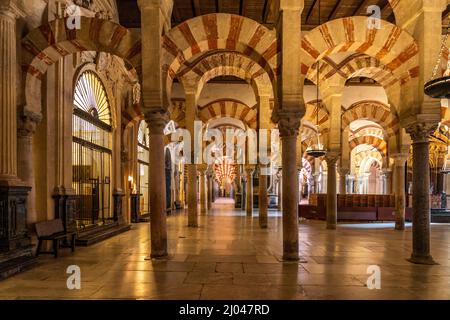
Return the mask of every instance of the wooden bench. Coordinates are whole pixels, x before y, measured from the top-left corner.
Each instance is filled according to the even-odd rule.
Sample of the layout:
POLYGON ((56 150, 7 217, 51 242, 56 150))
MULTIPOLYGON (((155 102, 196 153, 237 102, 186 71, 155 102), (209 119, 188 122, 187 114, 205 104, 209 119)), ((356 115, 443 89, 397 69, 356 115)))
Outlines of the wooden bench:
POLYGON ((37 223, 36 222, 35 227, 38 239, 38 244, 37 248, 36 255, 37 256, 42 253, 49 254, 53 254, 56 258, 58 255, 58 251, 61 240, 65 240, 69 237, 71 238, 70 247, 74 253, 75 249, 76 232, 65 232, 62 220, 60 219, 55 220, 48 221, 37 223), (41 251, 42 243, 45 241, 53 241, 53 251, 41 251))

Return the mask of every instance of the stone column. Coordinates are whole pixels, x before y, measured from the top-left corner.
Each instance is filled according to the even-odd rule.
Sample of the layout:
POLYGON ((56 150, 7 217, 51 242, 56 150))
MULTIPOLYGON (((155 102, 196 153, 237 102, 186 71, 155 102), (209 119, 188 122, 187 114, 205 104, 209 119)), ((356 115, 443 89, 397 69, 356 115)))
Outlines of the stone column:
POLYGON ((151 218, 150 226, 151 230, 151 258, 159 258, 167 256, 167 238, 166 215, 166 185, 165 176, 164 129, 168 121, 167 114, 162 110, 156 110, 145 113, 145 117, 150 131, 149 138, 149 147, 151 151, 149 161, 150 165, 149 170, 149 200, 151 204, 150 216, 151 218))
POLYGON ((197 166, 194 164, 188 164, 187 167, 187 194, 188 216, 188 227, 198 227, 198 214, 197 191, 197 166))
POLYGON ((293 115, 281 118, 278 124, 282 143, 282 164, 283 176, 282 191, 283 213, 283 259, 288 260, 297 260, 299 259, 298 210, 299 203, 298 194, 298 172, 296 160, 297 136, 298 138, 300 123, 300 118, 293 115))
POLYGON ((207 209, 210 210, 212 209, 213 195, 213 175, 212 170, 209 170, 207 176, 207 209))
POLYGON ((253 213, 253 174, 255 169, 254 165, 245 165, 246 183, 246 212, 248 217, 252 217, 253 213))
POLYGON ((431 134, 437 127, 423 123, 415 123, 406 130, 411 135, 413 154, 413 194, 412 198, 413 204, 413 251, 409 261, 418 264, 435 264, 430 252, 430 197, 429 193, 430 189, 429 142, 429 138, 431 134))
POLYGON ((198 165, 197 168, 199 173, 200 193, 200 214, 202 215, 206 215, 207 213, 208 204, 207 183, 207 175, 206 177, 207 171, 207 165, 205 164, 201 164, 203 165, 198 165))
POLYGON ((17 173, 17 105, 16 100, 17 74, 16 29, 16 19, 18 16, 12 1, 0 0, 0 107, 0 183, 7 185, 17 185, 19 181, 17 173))
POLYGON ((261 168, 259 176, 259 224, 261 228, 267 228, 268 220, 268 204, 267 183, 267 175, 263 174, 266 172, 264 172, 266 168, 261 168))
POLYGON ((339 170, 340 176, 340 194, 345 195, 347 194, 347 175, 349 174, 350 170, 347 168, 340 168, 340 172, 339 170))
POLYGON ((326 228, 330 230, 335 230, 337 225, 337 168, 338 154, 331 152, 327 154, 326 158, 328 170, 327 179, 327 221, 326 228))
POLYGON ((406 162, 408 158, 408 154, 395 154, 391 156, 394 160, 394 177, 393 181, 395 198, 395 230, 405 230, 405 212, 406 208, 405 175, 405 168, 406 162))
POLYGON ((279 211, 283 211, 283 206, 282 187, 283 183, 282 176, 282 169, 280 169, 277 174, 278 179, 277 183, 278 199, 278 209, 279 211))
POLYGON ((389 195, 393 193, 392 188, 392 172, 390 169, 386 169, 382 172, 384 176, 383 181, 383 193, 387 195, 389 195))
POLYGON ((19 116, 18 123, 18 173, 19 177, 25 184, 31 188, 27 201, 27 223, 29 226, 37 222, 36 201, 36 193, 33 152, 33 145, 32 140, 37 126, 43 117, 40 115, 24 109, 19 116))

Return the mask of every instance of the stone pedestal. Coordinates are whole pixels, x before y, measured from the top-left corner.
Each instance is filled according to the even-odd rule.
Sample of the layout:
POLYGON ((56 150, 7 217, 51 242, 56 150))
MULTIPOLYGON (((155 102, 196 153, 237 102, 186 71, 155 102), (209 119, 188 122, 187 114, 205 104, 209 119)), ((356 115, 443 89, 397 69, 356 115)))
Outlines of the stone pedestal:
POLYGON ((246 213, 248 217, 252 217, 253 213, 253 175, 255 168, 253 165, 246 165, 245 167, 246 181, 246 213))
POLYGON ((55 188, 52 198, 54 199, 55 203, 55 218, 62 220, 64 225, 65 231, 72 230, 76 230, 76 217, 77 203, 78 199, 73 190, 67 190, 62 187, 60 188, 55 188))
POLYGON ((164 129, 168 121, 168 115, 162 110, 156 110, 151 112, 147 112, 145 116, 150 132, 149 138, 150 156, 149 161, 150 165, 149 170, 149 200, 151 205, 150 216, 151 220, 150 224, 151 232, 151 258, 161 258, 167 256, 167 248, 166 203, 166 189, 164 141, 164 129))
POLYGON ((31 240, 28 234, 27 223, 27 197, 31 188, 25 186, 0 184, 0 280, 20 272, 32 266, 36 263, 36 259, 33 255, 32 249, 31 240))
POLYGON ((413 251, 409 261, 418 264, 435 264, 430 252, 430 222, 431 218, 430 205, 430 195, 429 150, 429 138, 431 133, 435 130, 436 126, 419 123, 407 128, 408 133, 410 134, 413 142, 413 197, 413 251))

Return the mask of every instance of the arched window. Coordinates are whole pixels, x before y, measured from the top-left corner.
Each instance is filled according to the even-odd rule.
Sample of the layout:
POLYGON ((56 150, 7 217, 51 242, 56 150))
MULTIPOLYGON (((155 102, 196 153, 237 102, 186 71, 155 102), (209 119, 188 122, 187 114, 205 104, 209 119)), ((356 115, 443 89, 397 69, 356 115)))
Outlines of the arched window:
POLYGON ((112 120, 110 106, 105 88, 100 79, 93 71, 85 71, 78 79, 75 87, 74 96, 73 123, 73 146, 72 155, 73 177, 73 188, 77 196, 78 202, 76 213, 77 227, 82 228, 90 226, 99 226, 113 222, 111 181, 112 165, 112 120))
POLYGON ((146 121, 141 121, 139 125, 138 132, 138 183, 139 189, 138 191, 140 196, 139 211, 140 217, 137 219, 145 217, 149 215, 149 195, 148 191, 149 171, 149 130, 146 121))

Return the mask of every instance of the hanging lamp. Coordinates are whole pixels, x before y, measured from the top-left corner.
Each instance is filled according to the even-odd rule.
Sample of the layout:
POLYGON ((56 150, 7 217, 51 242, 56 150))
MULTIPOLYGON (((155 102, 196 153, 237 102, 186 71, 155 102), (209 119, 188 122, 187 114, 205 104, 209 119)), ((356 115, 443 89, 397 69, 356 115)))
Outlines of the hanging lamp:
POLYGON ((450 65, 447 60, 447 69, 442 77, 436 78, 438 72, 441 65, 442 56, 446 47, 446 45, 450 32, 450 25, 447 29, 447 32, 441 43, 441 48, 436 65, 433 72, 432 79, 425 84, 425 94, 432 98, 439 99, 450 99, 450 65))
MULTIPOLYGON (((319 158, 324 157, 327 153, 323 145, 320 140, 320 132, 319 119, 320 101, 319 103, 320 95, 319 87, 320 77, 320 59, 317 62, 317 70, 316 97, 317 113, 316 122, 317 142, 309 146, 306 151, 307 155, 315 158, 319 158)), ((321 23, 321 1, 319 0, 318 17, 319 27, 321 23)))

